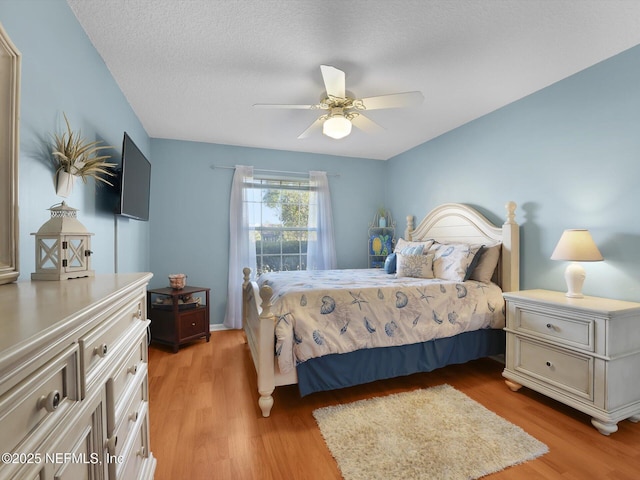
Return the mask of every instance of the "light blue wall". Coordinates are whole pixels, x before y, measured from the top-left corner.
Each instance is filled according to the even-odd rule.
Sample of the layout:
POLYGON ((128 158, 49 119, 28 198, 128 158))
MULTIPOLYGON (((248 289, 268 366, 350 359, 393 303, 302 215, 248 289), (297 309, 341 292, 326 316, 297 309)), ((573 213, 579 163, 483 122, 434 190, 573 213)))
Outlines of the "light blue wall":
POLYGON ((586 293, 640 301, 640 218, 638 211, 640 167, 640 46, 628 51, 385 162, 149 138, 118 87, 64 0, 1 0, 0 20, 23 56, 22 79, 20 167, 20 280, 26 280, 35 267, 33 233, 50 217, 47 208, 62 200, 55 195, 51 168, 43 159, 44 141, 61 126, 62 111, 87 136, 114 145, 113 158, 119 159, 123 131, 127 131, 152 163, 151 219, 148 223, 113 217, 113 194, 79 182, 67 203, 79 209, 79 218, 94 235, 93 267, 99 274, 116 270, 116 242, 118 271, 153 271, 153 286, 166 286, 168 273, 188 273, 189 283, 212 287, 212 323, 222 323, 227 289, 228 215, 232 170, 209 168, 213 165, 249 164, 259 168, 300 171, 318 169, 341 175, 330 178, 335 218, 339 268, 366 267, 366 230, 378 204, 387 203, 402 232, 407 213, 420 218, 441 202, 465 202, 477 207, 495 222, 503 222, 504 204, 511 199, 519 204, 518 219, 522 226, 521 287, 565 290, 562 273, 566 264, 548 259, 564 228, 589 228, 606 261, 587 265, 586 293))
POLYGON ((442 202, 463 202, 479 207, 491 220, 502 222, 507 200, 517 201, 522 243, 521 288, 541 288, 565 290, 563 273, 566 263, 548 259, 565 228, 588 228, 605 258, 604 262, 584 264, 587 274, 584 293, 640 301, 640 215, 638 211, 640 194, 640 47, 635 47, 543 90, 411 150, 388 161, 389 193, 388 202, 394 210, 422 217, 429 209, 442 202))
POLYGON ((221 168, 211 169, 212 165, 220 166, 251 165, 257 168, 301 172, 320 169, 339 176, 329 176, 335 229, 338 268, 365 268, 367 264, 367 230, 378 206, 384 202, 384 182, 386 163, 374 160, 330 156, 169 140, 151 139, 152 158, 151 266, 155 275, 152 281, 154 286, 166 286, 170 273, 186 273, 189 284, 211 288, 211 323, 222 323, 226 306, 229 244, 229 202, 233 170, 221 168))
MULTIPOLYGON (((50 216, 49 207, 63 200, 55 194, 52 168, 47 160, 46 145, 54 131, 61 132, 64 125, 62 113, 66 113, 74 130, 79 128, 87 139, 100 140, 115 147, 111 152, 116 162, 120 161, 123 132, 127 130, 145 153, 150 152, 150 140, 121 91, 64 0, 1 0, 0 5, 0 20, 22 57, 19 181, 20 263, 20 280, 28 280, 35 269, 34 238, 30 233, 35 232, 50 216)), ((148 224, 120 219, 116 221, 112 212, 116 195, 106 189, 97 189, 91 179, 86 185, 78 181, 71 196, 66 200, 70 206, 79 209, 78 218, 92 234, 93 268, 97 273, 109 273, 115 270, 115 246, 116 232, 120 247, 118 254, 118 271, 150 271, 148 248, 148 224)))

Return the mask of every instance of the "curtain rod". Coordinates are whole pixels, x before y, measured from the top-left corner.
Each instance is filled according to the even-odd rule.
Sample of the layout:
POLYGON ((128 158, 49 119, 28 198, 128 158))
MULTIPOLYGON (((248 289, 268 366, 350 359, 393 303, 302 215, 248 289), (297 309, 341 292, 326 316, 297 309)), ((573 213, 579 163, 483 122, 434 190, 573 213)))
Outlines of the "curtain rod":
MULTIPOLYGON (((254 168, 254 171, 265 173, 289 174, 298 175, 308 175, 309 172, 299 172, 289 171, 277 170, 273 170, 254 168)), ((235 166, 215 165, 211 165, 210 168, 213 169, 231 169, 235 170, 235 166)), ((327 173, 327 176, 336 177, 340 177, 340 174, 331 173, 327 173)))

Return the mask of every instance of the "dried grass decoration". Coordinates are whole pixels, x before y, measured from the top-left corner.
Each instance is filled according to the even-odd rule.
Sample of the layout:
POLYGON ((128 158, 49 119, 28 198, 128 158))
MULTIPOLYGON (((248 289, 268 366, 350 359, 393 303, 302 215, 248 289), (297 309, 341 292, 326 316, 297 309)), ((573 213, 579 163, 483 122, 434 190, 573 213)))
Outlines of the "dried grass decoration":
POLYGON ((71 128, 67 117, 63 113, 67 131, 59 135, 54 133, 53 140, 52 160, 56 168, 57 194, 61 196, 67 196, 71 189, 74 177, 80 177, 85 184, 90 177, 97 181, 114 186, 106 177, 113 177, 117 174, 112 170, 118 164, 107 162, 111 155, 98 155, 99 151, 115 148, 111 146, 101 145, 101 141, 89 142, 82 138, 81 131, 74 132, 71 128), (65 183, 67 184, 67 189, 63 188, 65 183))

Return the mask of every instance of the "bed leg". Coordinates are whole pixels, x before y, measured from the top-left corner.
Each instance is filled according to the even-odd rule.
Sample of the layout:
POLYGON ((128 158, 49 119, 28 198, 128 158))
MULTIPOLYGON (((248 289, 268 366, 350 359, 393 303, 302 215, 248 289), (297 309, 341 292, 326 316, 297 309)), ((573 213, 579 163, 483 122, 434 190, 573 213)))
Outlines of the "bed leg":
POLYGON ((272 394, 275 388, 275 367, 274 350, 275 328, 275 317, 271 312, 271 298, 273 294, 271 287, 265 285, 260 288, 259 293, 262 301, 261 305, 262 311, 259 317, 259 357, 258 380, 258 390, 260 397, 258 401, 263 417, 269 417, 274 401, 272 394))
POLYGON ((274 391, 272 390, 269 392, 260 392, 260 397, 258 401, 259 406, 262 412, 263 417, 270 417, 270 412, 274 403, 274 400, 271 394, 274 391))

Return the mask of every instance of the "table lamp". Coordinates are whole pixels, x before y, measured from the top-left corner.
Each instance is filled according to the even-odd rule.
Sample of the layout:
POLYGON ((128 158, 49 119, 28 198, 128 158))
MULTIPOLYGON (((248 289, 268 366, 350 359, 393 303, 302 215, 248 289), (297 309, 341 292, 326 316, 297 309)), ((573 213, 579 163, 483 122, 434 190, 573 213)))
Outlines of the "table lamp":
POLYGON ((583 298, 582 288, 586 275, 584 268, 578 262, 585 262, 602 261, 603 257, 594 242, 588 230, 584 229, 569 229, 564 231, 551 256, 551 260, 558 260, 571 261, 565 271, 565 279, 568 289, 566 296, 572 298, 583 298))

